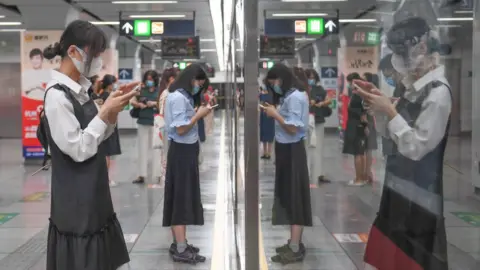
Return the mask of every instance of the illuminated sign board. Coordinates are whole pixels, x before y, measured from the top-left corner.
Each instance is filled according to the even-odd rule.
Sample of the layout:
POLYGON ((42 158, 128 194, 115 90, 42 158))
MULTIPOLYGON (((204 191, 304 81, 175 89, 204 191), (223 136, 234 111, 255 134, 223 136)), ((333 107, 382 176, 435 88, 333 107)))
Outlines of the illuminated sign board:
POLYGON ((145 20, 121 20, 119 26, 120 36, 132 36, 141 37, 160 36, 179 37, 186 36, 195 36, 195 24, 193 20, 169 20, 161 21, 145 20))
POLYGON ((310 18, 304 18, 282 19, 266 19, 264 31, 265 35, 270 36, 299 36, 297 35, 306 36, 322 36, 334 34, 338 34, 340 26, 338 18, 317 17, 310 18))
POLYGON ((361 31, 357 31, 353 33, 353 40, 352 38, 353 43, 369 45, 378 45, 380 42, 380 33, 376 32, 369 32, 361 31))

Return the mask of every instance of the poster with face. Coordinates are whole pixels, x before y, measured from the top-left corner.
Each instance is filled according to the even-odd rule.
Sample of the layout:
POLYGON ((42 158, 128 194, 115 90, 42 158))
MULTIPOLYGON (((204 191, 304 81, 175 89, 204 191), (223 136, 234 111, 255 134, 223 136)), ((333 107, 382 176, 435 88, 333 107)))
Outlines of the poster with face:
POLYGON ((30 158, 43 157, 44 153, 42 148, 37 138, 36 133, 37 127, 39 123, 39 113, 43 107, 43 101, 47 84, 51 79, 51 71, 59 67, 60 61, 60 56, 50 60, 43 59, 43 49, 59 41, 63 31, 26 31, 21 34, 21 81, 22 103, 22 133, 23 155, 26 158, 30 158))

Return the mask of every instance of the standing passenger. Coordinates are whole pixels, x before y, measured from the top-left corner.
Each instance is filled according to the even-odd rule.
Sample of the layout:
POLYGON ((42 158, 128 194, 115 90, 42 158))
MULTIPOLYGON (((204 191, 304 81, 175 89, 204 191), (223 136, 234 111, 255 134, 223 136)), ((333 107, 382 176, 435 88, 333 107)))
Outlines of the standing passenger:
POLYGON ((261 106, 267 115, 275 119, 275 150, 276 160, 274 202, 272 220, 272 225, 289 225, 291 230, 291 237, 287 244, 276 249, 278 254, 272 258, 272 261, 287 264, 303 261, 305 254, 305 248, 302 242, 303 226, 312 226, 312 212, 311 207, 307 156, 304 142, 308 127, 309 104, 304 92, 297 87, 302 84, 296 80, 294 75, 290 69, 284 65, 276 64, 267 72, 266 81, 274 91, 274 102, 279 105, 278 111, 274 105, 266 104, 261 106))
POLYGON ((172 227, 173 241, 169 251, 174 261, 189 263, 204 262, 206 258, 198 254, 199 249, 187 243, 186 230, 187 225, 204 225, 203 209, 201 198, 199 174, 199 144, 198 121, 211 112, 211 106, 200 106, 201 98, 201 90, 208 87, 208 77, 200 65, 192 64, 184 70, 170 87, 165 107, 165 123, 170 144, 168 152, 165 186, 163 221, 163 227, 172 227))
POLYGON ((122 87, 108 97, 99 111, 87 93, 91 84, 88 78, 97 74, 102 68, 101 55, 108 44, 102 30, 88 22, 78 20, 69 24, 63 33, 59 42, 45 49, 44 54, 45 58, 52 59, 59 55, 62 59, 58 71, 52 71, 52 78, 47 87, 47 92, 44 103, 45 117, 41 119, 41 125, 47 127, 48 138, 52 161, 51 192, 51 212, 47 248, 47 270, 113 270, 128 262, 129 257, 121 227, 114 211, 108 181, 108 173, 105 154, 99 145, 113 133, 118 114, 136 93, 131 91, 135 84, 130 84, 122 87))
MULTIPOLYGON (((157 108, 157 103, 159 96, 158 84, 159 82, 158 73, 153 70, 149 70, 144 74, 143 81, 144 86, 140 91, 140 95, 135 98, 131 101, 132 106, 140 109, 137 120, 138 128, 137 146, 139 167, 139 176, 132 182, 135 184, 143 184, 147 176, 148 166, 148 161, 152 156, 154 114, 155 116, 157 108)), ((153 157, 153 160, 157 160, 158 157, 153 157)), ((156 162, 152 163, 156 165, 156 162)))

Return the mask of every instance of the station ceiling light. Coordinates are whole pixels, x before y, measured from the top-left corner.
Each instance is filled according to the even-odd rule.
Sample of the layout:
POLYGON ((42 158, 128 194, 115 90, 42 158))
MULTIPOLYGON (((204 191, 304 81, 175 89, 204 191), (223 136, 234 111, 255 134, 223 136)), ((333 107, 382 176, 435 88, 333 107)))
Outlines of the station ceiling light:
POLYGON ((26 31, 26 29, 0 29, 0 32, 21 32, 26 31))
POLYGON ((117 21, 91 21, 89 22, 95 25, 117 25, 121 24, 117 21))
POLYGON ((328 16, 328 14, 326 13, 273 13, 272 16, 275 17, 307 17, 324 16, 328 16))
POLYGON ((349 0, 347 0, 282 0, 282 2, 345 2, 349 0))
POLYGON ((20 25, 23 23, 19 22, 0 22, 0 26, 13 26, 20 25))
POLYGON ((344 23, 364 23, 377 22, 377 20, 375 19, 339 19, 339 22, 344 23))
POLYGON ((175 4, 179 2, 177 1, 165 1, 157 0, 159 1, 153 0, 149 1, 112 1, 112 4, 175 4))
POLYGON ((452 17, 448 18, 438 18, 438 21, 472 21, 474 20, 473 17, 452 17))
POLYGON ((5 18, 7 16, 3 15, 0 15, 0 18, 5 18))
POLYGON ((147 18, 145 19, 152 18, 184 18, 187 16, 184 14, 168 14, 164 15, 131 15, 128 17, 133 18, 147 18))
POLYGON ((217 50, 215 49, 202 49, 199 51, 204 52, 217 52, 217 50))

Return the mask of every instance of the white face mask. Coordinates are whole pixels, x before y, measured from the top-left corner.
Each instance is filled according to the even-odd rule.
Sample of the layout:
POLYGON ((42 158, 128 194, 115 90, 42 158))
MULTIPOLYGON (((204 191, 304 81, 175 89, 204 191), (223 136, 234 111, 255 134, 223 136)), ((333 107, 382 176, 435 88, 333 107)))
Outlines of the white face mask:
POLYGON ((96 75, 101 71, 103 64, 102 58, 101 57, 97 57, 93 58, 91 63, 90 68, 88 73, 86 73, 86 68, 87 54, 81 49, 77 47, 76 46, 76 50, 82 55, 82 60, 84 61, 80 61, 71 56, 69 56, 79 73, 83 75, 88 78, 96 75))

